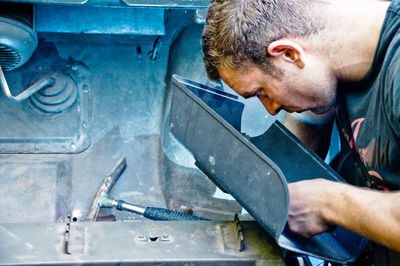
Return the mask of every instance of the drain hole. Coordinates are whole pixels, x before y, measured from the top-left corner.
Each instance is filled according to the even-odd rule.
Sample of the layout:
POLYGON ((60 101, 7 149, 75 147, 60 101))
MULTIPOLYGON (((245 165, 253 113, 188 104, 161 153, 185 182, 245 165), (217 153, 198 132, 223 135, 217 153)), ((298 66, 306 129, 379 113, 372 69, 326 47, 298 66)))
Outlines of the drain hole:
POLYGON ((159 57, 160 56, 159 53, 153 50, 154 51, 151 51, 147 54, 148 58, 151 62, 155 62, 159 57))
POLYGON ((73 222, 77 222, 78 218, 77 220, 77 217, 73 217, 72 221, 73 219, 73 222))
POLYGON ((150 241, 153 242, 157 241, 158 239, 158 237, 156 236, 154 237, 149 237, 150 241))

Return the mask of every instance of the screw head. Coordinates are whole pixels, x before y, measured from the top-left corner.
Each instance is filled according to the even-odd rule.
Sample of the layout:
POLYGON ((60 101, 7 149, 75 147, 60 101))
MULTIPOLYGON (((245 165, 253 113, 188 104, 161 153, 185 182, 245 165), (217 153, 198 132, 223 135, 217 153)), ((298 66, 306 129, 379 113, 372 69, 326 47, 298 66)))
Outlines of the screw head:
POLYGON ((171 236, 167 235, 163 235, 160 237, 160 241, 165 242, 171 241, 172 237, 171 239, 171 236))
POLYGON ((214 157, 210 155, 209 157, 209 161, 212 166, 216 165, 215 164, 215 158, 214 157))
POLYGON ((140 236, 136 236, 136 241, 143 242, 147 242, 147 237, 146 237, 142 235, 138 235, 140 236))

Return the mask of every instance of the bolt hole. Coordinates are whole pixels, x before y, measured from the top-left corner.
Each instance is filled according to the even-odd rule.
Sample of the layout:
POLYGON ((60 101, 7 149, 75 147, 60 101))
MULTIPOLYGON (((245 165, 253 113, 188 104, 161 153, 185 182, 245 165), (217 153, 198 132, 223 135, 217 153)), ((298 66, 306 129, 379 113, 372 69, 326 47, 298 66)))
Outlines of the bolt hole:
POLYGON ((82 87, 84 93, 88 93, 89 89, 88 90, 88 85, 84 84, 82 87))
POLYGON ((153 242, 157 241, 158 239, 158 237, 156 236, 154 237, 149 237, 150 241, 153 242))
POLYGON ((141 46, 137 46, 136 49, 137 54, 136 55, 137 59, 141 60, 143 58, 142 53, 142 51, 141 46))
POLYGON ((158 58, 159 60, 159 56, 160 56, 158 52, 152 51, 150 51, 147 55, 149 60, 152 62, 155 62, 158 58))
POLYGON ((78 218, 77 217, 73 217, 72 221, 73 219, 73 222, 77 222, 78 218))

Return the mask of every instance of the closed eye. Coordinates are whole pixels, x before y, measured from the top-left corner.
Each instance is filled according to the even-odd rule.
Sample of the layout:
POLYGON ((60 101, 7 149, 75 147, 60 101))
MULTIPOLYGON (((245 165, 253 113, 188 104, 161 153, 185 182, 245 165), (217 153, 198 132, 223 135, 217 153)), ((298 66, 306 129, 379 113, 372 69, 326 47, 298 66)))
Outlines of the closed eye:
POLYGON ((242 97, 246 99, 253 97, 255 95, 253 95, 249 93, 244 93, 243 92, 242 97))
POLYGON ((256 92, 252 93, 246 92, 242 94, 242 97, 246 99, 256 96, 259 97, 259 96, 263 96, 263 92, 262 89, 257 90, 256 92))

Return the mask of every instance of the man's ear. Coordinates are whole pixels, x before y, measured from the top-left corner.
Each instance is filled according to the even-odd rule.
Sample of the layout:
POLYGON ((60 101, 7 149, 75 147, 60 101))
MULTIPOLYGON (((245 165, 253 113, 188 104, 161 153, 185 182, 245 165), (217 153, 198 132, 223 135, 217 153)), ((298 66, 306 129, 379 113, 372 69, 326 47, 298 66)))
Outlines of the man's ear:
POLYGON ((277 57, 281 56, 284 60, 289 62, 294 63, 301 68, 305 67, 304 56, 304 51, 302 47, 298 44, 292 41, 288 40, 277 40, 273 42, 268 46, 268 53, 273 57, 277 57))

